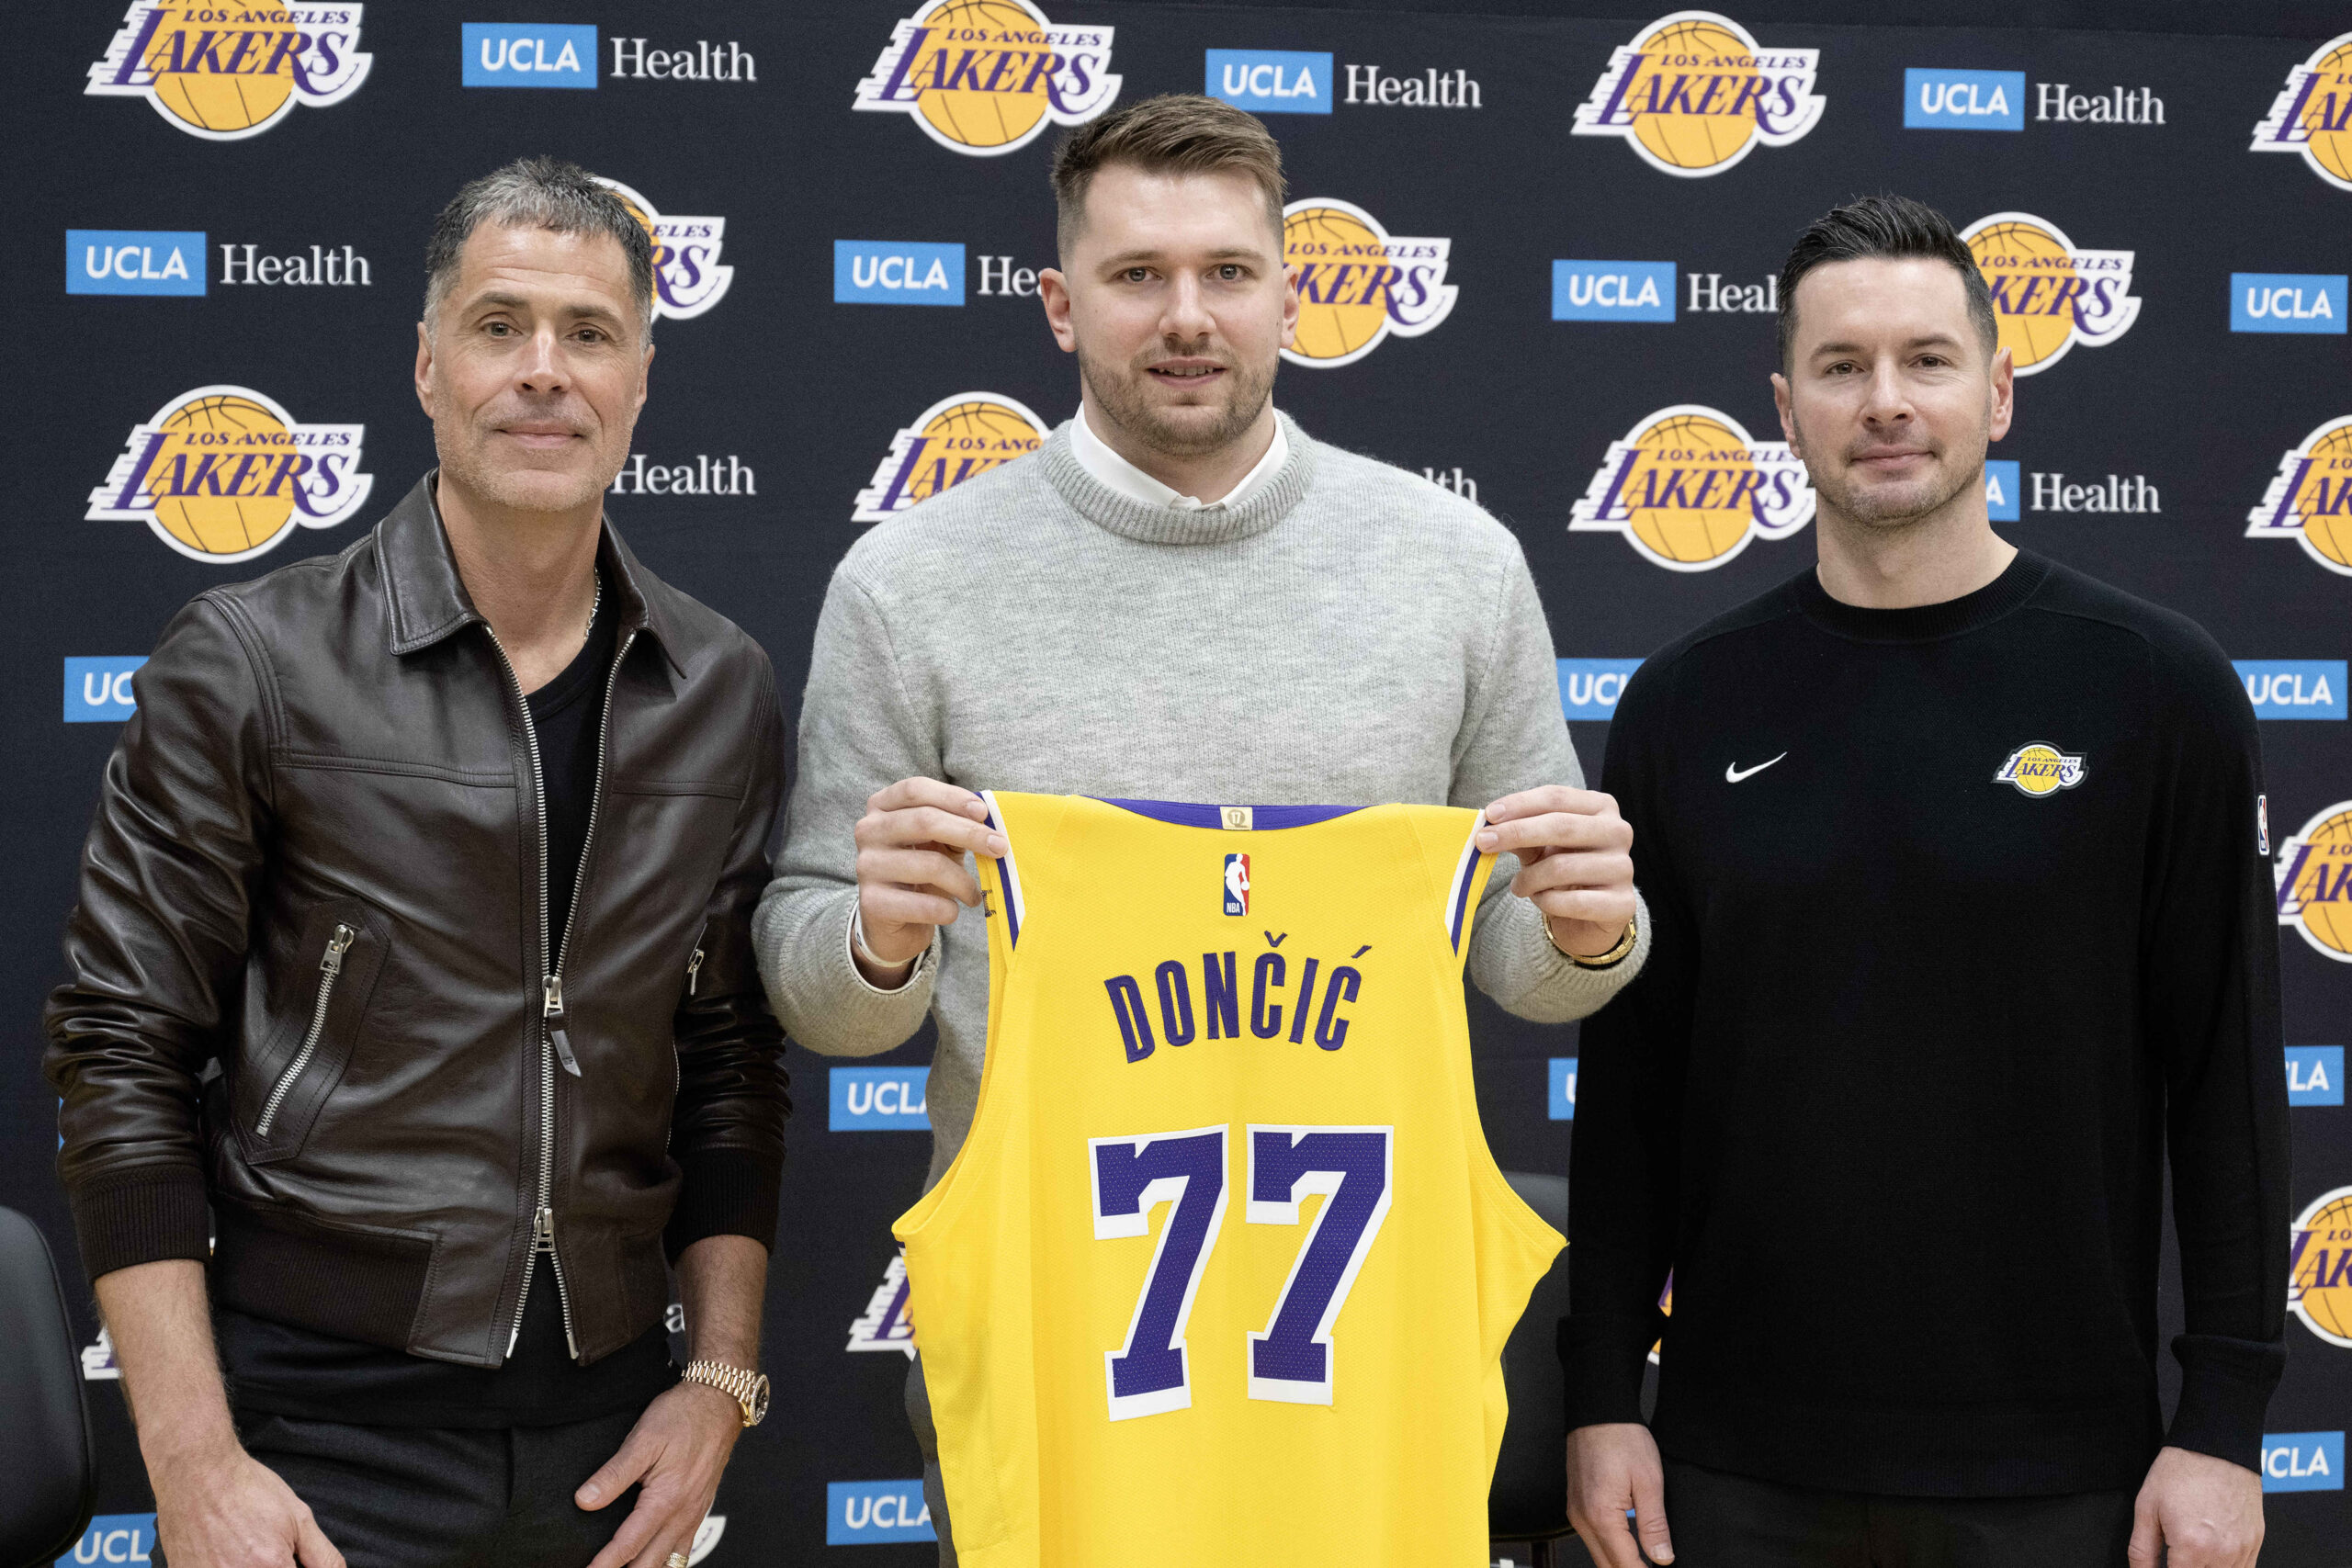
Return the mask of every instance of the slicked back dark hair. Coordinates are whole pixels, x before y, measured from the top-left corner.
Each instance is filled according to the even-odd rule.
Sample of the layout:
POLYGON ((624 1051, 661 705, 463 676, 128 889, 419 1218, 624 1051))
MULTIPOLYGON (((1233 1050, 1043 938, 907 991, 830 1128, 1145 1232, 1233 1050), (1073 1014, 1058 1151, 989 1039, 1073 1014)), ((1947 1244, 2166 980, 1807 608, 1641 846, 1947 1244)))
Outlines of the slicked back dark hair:
POLYGON ((600 234, 616 240, 628 260, 631 288, 647 341, 650 338, 653 285, 653 249, 650 235, 624 199, 579 165, 547 155, 519 160, 467 184, 440 212, 427 245, 425 313, 427 323, 457 278, 464 243, 483 223, 543 229, 562 233, 600 234))
POLYGON ((1970 250, 1940 211, 1918 200, 1890 194, 1859 197, 1817 218, 1799 238, 1781 269, 1778 296, 1778 346, 1782 372, 1790 370, 1795 333, 1795 298, 1798 284, 1809 271, 1826 264, 1869 258, 1942 260, 1958 271, 1964 288, 1968 313, 1989 364, 1998 345, 1998 328, 1989 290, 1970 250))
POLYGON ((1286 187, 1279 146, 1259 118, 1220 100, 1200 95, 1172 94, 1148 98, 1080 127, 1060 141, 1052 160, 1051 179, 1057 201, 1057 246, 1065 258, 1083 220, 1084 197, 1094 175, 1107 165, 1128 164, 1148 173, 1186 175, 1233 172, 1247 175, 1261 188, 1276 234, 1281 235, 1286 187))

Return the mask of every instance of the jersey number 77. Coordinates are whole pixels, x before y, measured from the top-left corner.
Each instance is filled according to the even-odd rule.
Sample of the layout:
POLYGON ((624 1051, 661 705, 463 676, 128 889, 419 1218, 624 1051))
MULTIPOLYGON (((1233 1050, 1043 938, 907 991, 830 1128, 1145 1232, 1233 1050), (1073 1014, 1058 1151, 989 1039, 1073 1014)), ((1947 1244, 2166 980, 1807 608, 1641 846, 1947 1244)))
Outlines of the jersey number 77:
MULTIPOLYGON (((1390 1126, 1273 1125, 1248 1123, 1247 1223, 1296 1226, 1303 1197, 1320 1194, 1324 1199, 1262 1330, 1247 1335, 1248 1393, 1253 1399, 1328 1405, 1333 1402, 1332 1335, 1344 1303, 1391 1205, 1394 1132, 1390 1126)), ((1227 1209, 1227 1125, 1180 1132, 1089 1139, 1094 1235, 1100 1241, 1148 1235, 1153 1209, 1170 1204, 1122 1348, 1105 1353, 1108 1415, 1114 1421, 1190 1408, 1193 1383, 1184 1331, 1198 1286, 1216 1243, 1227 1209)))

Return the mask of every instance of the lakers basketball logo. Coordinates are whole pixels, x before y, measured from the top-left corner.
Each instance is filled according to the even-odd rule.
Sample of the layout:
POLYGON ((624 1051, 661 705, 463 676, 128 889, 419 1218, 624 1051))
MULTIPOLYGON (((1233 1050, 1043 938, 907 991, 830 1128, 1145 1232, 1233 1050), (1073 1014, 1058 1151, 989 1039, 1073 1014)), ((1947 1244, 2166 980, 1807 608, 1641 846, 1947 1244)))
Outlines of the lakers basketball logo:
POLYGON ((224 141, 254 136, 279 122, 298 103, 317 107, 340 102, 356 90, 368 77, 372 56, 357 51, 363 6, 357 4, 327 6, 168 0, 141 0, 132 5, 102 59, 88 68, 85 95, 145 97, 168 122, 191 135, 224 141))
POLYGON ((2312 948, 2333 960, 2352 964, 2352 800, 2327 807, 2282 843, 2274 873, 2278 924, 2296 927, 2312 948))
POLYGON ((217 385, 198 388, 167 402, 152 419, 134 427, 105 482, 90 493, 86 519, 143 521, 165 544, 189 558, 223 564, 248 560, 275 547, 300 527, 329 528, 351 517, 367 501, 373 477, 360 471, 364 425, 301 423, 272 399, 243 387, 217 385))
POLYGON ((1714 12, 1676 11, 1651 24, 1631 45, 1616 48, 1589 99, 1575 111, 1572 135, 1622 137, 1645 162, 1666 174, 1698 178, 1721 173, 1739 164, 1755 146, 1784 147, 1806 135, 1819 120, 1826 100, 1814 93, 1820 54, 1818 49, 1765 49, 1737 23, 1714 12))
POLYGON ((687 319, 701 315, 718 304, 731 285, 732 266, 719 264, 726 220, 716 217, 663 217, 641 194, 617 181, 600 177, 598 182, 617 195, 651 239, 654 246, 655 318, 687 319))
POLYGON ((2340 1187, 2322 1194, 2309 1204, 2292 1227, 2288 1306, 2316 1336, 2340 1348, 2352 1348, 2352 1187, 2340 1187))
POLYGON ((2324 180, 2340 189, 2352 190, 2352 31, 2323 43, 2305 62, 2292 69, 2266 117, 2256 127, 2250 151, 2300 153, 2309 167, 2324 180))
POLYGON ((2039 798, 2079 784, 2086 775, 2084 756, 2066 753, 2046 743, 2035 742, 2015 749, 1993 777, 1993 782, 2011 784, 2020 794, 2039 798))
POLYGON ((1611 447, 1582 498, 1572 506, 1570 531, 1621 531, 1637 552, 1656 565, 1676 571, 1710 570, 1735 558, 1756 537, 1784 538, 1804 526, 1814 516, 1815 494, 1802 463, 1785 442, 1758 443, 1730 415, 1701 405, 1674 405, 1653 413, 1611 447))
POLYGON ((989 392, 963 392, 939 400, 898 432, 867 488, 857 495, 854 522, 879 523, 994 468, 1036 450, 1050 430, 1028 407, 1014 399, 989 392))
POLYGON ((2248 513, 2247 537, 2292 537, 2312 559, 2334 572, 2352 576, 2352 414, 2322 424, 2282 457, 2261 502, 2248 513))
POLYGON ((2052 222, 2023 212, 1999 212, 1980 220, 1962 231, 1989 290, 1998 329, 1998 345, 2010 349, 2015 373, 2027 376, 2055 365, 2076 343, 2100 347, 2120 338, 2135 322, 2142 301, 2131 294, 2134 253, 2078 248, 2052 222))
POLYGON ((1049 124, 1074 126, 1100 116, 1116 97, 1122 79, 1109 71, 1114 28, 1053 26, 1030 0, 932 0, 912 17, 896 24, 891 40, 856 89, 853 109, 906 114, 936 143, 976 157, 1000 155, 1029 144, 1049 124))
POLYGON ((1349 365, 1371 353, 1391 333, 1416 337, 1441 325, 1455 304, 1457 287, 1445 282, 1451 240, 1392 237, 1368 211, 1335 197, 1294 201, 1283 209, 1284 264, 1297 268, 1300 311, 1294 344, 1281 352, 1289 362, 1312 368, 1349 365))

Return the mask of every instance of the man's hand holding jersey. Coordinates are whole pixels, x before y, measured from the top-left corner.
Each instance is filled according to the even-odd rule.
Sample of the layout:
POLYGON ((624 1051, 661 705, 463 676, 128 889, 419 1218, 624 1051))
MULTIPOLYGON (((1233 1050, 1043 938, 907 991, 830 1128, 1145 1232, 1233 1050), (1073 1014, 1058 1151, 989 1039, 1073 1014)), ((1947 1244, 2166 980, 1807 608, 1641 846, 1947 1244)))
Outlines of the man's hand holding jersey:
POLYGON ((1636 909, 1630 850, 1634 835, 1611 795, 1551 784, 1505 795, 1485 808, 1488 825, 1476 835, 1481 852, 1516 854, 1522 864, 1510 887, 1514 895, 1530 899, 1545 916, 1553 943, 1566 953, 1590 958, 1607 953, 1620 942, 1636 909))
POLYGON ((964 854, 1001 856, 1009 852, 1004 839, 987 826, 987 807, 973 791, 918 776, 899 781, 872 795, 854 829, 859 920, 865 952, 853 956, 867 983, 887 988, 898 986, 932 941, 935 928, 953 922, 960 908, 979 906, 982 894, 976 877, 965 865, 964 854))

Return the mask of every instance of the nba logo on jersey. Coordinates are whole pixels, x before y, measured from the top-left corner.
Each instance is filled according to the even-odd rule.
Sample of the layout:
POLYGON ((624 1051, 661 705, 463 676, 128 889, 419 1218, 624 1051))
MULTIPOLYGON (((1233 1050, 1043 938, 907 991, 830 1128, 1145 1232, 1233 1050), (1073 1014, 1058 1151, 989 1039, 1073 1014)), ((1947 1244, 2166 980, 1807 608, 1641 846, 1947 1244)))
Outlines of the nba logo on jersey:
POLYGON ((1242 853, 1229 853, 1224 856, 1223 881, 1224 897, 1223 903, 1224 913, 1228 916, 1247 916, 1250 911, 1250 856, 1242 853))

